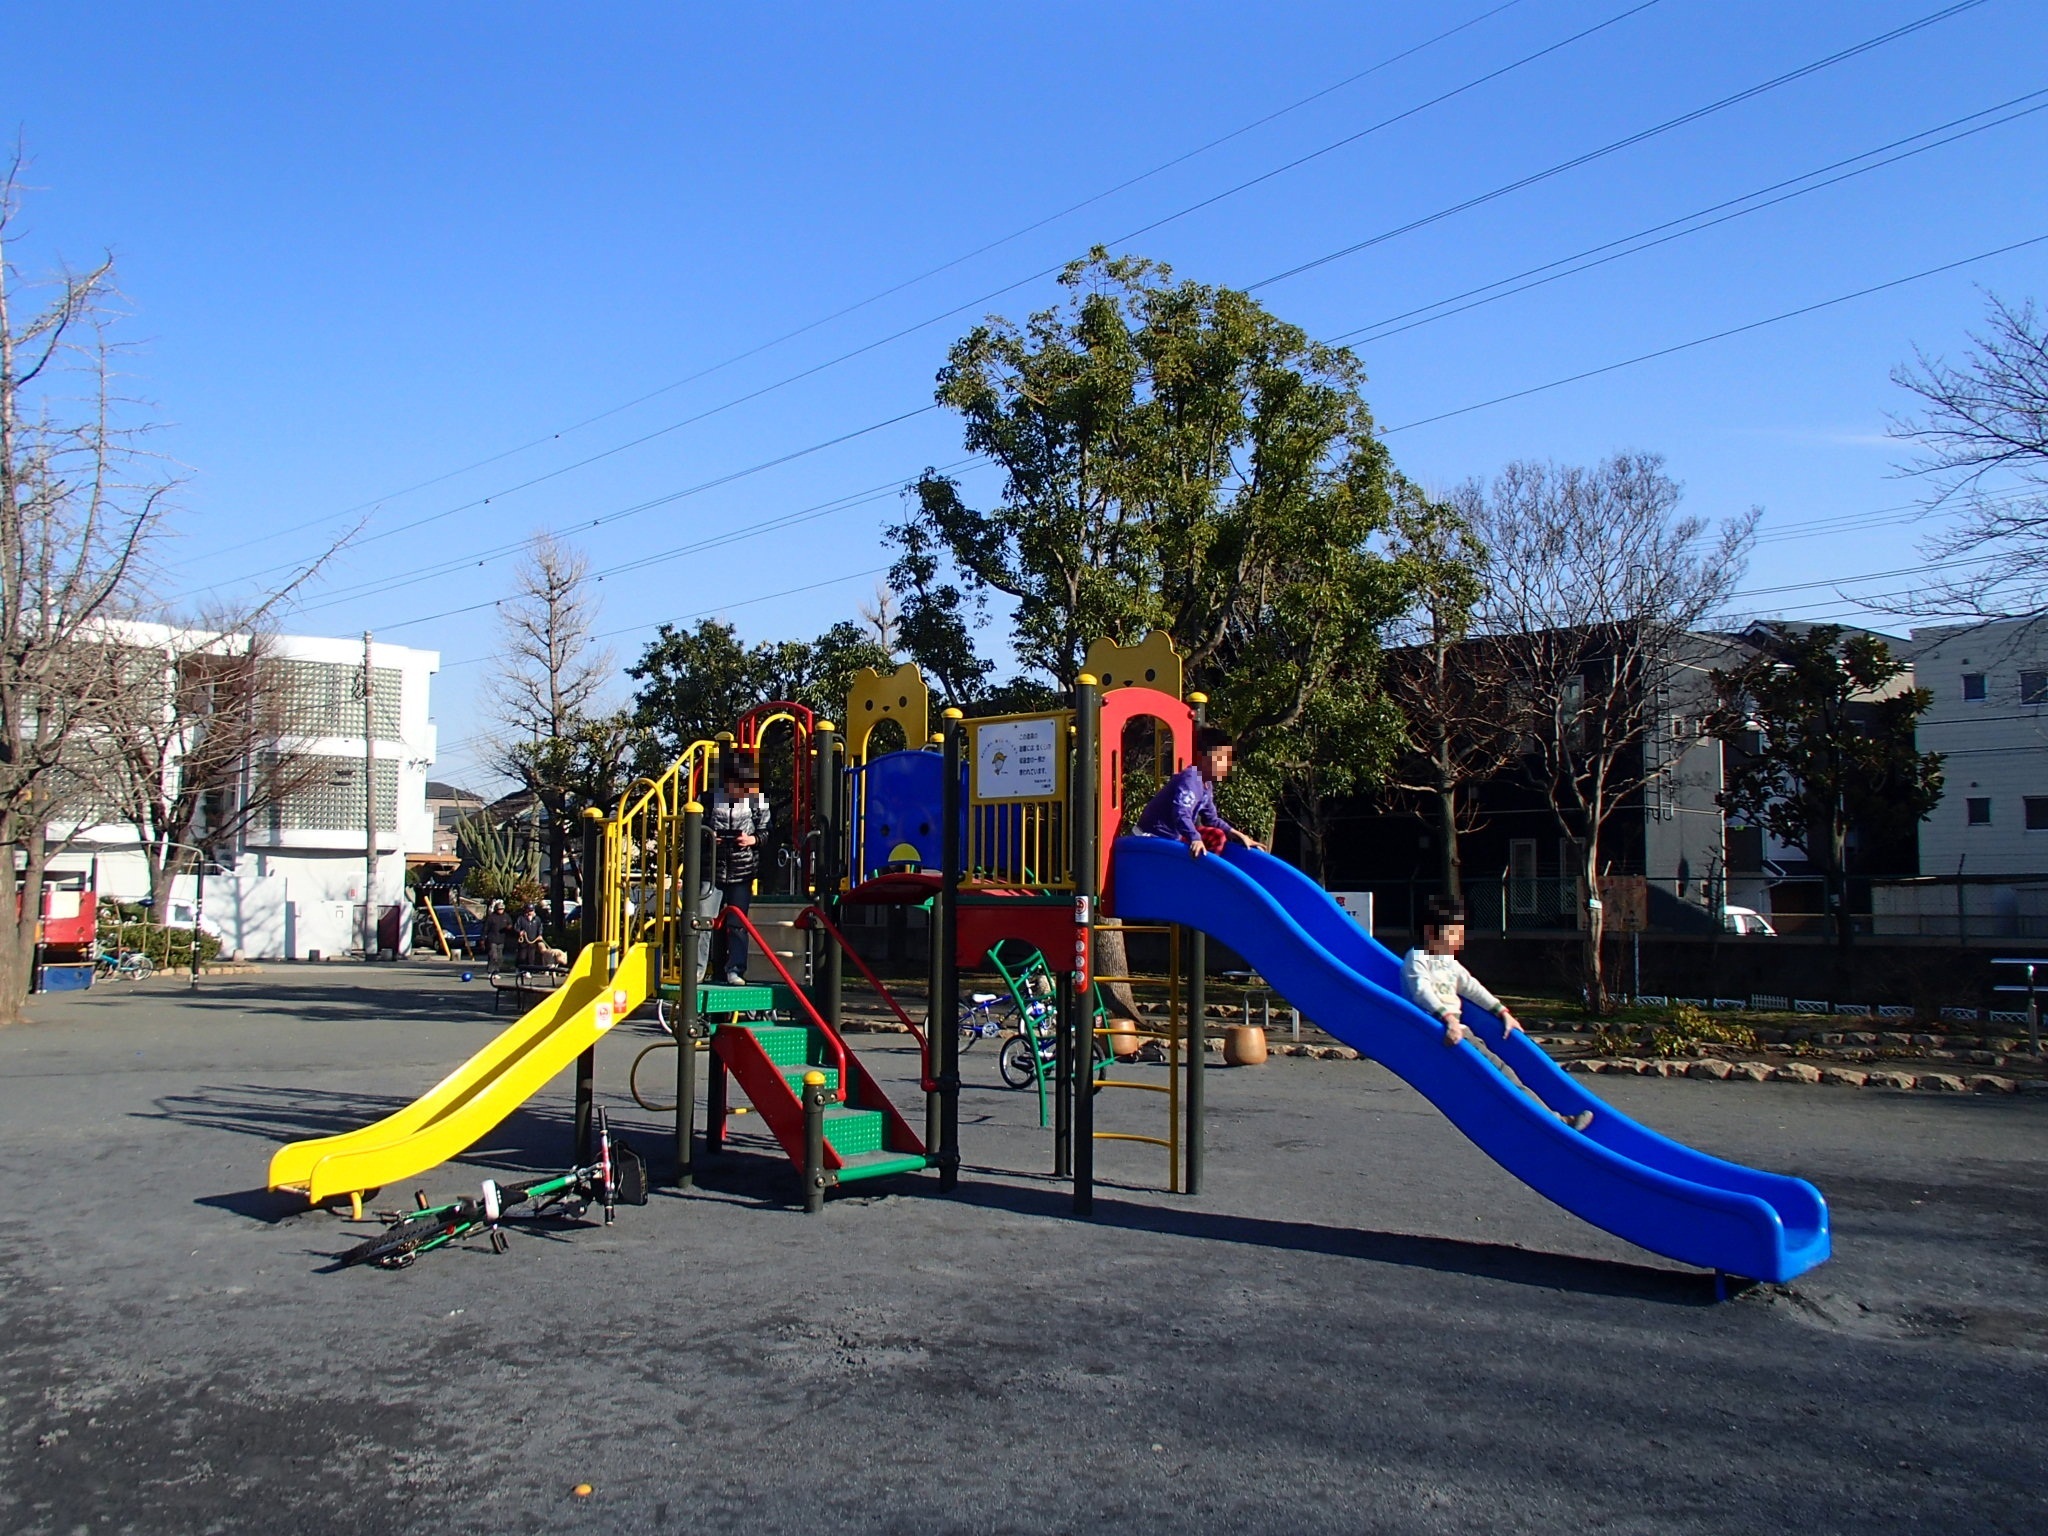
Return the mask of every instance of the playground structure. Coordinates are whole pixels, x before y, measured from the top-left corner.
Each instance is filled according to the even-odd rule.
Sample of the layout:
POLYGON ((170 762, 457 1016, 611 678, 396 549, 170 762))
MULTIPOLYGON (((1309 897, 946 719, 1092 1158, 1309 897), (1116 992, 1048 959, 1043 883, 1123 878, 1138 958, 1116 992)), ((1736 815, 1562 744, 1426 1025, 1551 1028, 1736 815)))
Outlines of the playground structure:
POLYGON ((844 732, 801 706, 769 702, 746 712, 732 735, 693 744, 660 777, 635 783, 612 813, 585 813, 583 948, 564 985, 414 1104, 368 1128, 280 1148, 269 1181, 323 1203, 404 1179, 458 1154, 573 1062, 577 1159, 589 1148, 598 1039, 643 1004, 653 1003, 675 1038, 673 1184, 685 1190, 723 1146, 735 1082, 800 1176, 809 1210, 837 1185, 935 1168, 941 1191, 959 1181, 961 973, 994 964, 1030 1029, 1042 1124, 1051 1119, 1053 1173, 1071 1180, 1075 1212, 1092 1210, 1097 1140, 1149 1141, 1168 1151, 1168 1190, 1199 1195, 1203 1182, 1206 938, 1215 935, 1321 1027, 1403 1077, 1502 1167, 1566 1210, 1645 1249, 1719 1273, 1782 1282, 1828 1257, 1827 1206, 1811 1184, 1713 1158, 1674 1143, 1592 1098, 1534 1045, 1468 1006, 1464 1019, 1543 1101, 1541 1106, 1399 994, 1399 962, 1306 876, 1255 848, 1195 859, 1180 842, 1125 834, 1148 785, 1189 764, 1206 699, 1184 692, 1180 661, 1162 635, 1132 647, 1096 642, 1066 708, 971 719, 947 709, 934 733, 929 691, 914 667, 860 675, 850 692, 844 732), (707 902, 705 804, 729 752, 765 752, 769 730, 787 725, 805 954, 793 971, 739 910, 715 918, 707 902), (1134 979, 1095 974, 1097 937, 1108 924, 1169 936, 1168 1021, 1152 1033, 1167 1049, 1165 1083, 1118 1079, 1097 1070, 1098 984, 1134 979), (930 914, 929 1008, 922 1024, 907 1013, 844 935, 844 910, 872 904, 918 905, 930 914), (918 1042, 925 1125, 915 1129, 847 1042, 840 1016, 848 960, 918 1042), (738 987, 701 984, 703 945, 719 919, 745 927, 776 981, 738 987), (1166 1135, 1096 1128, 1098 1097, 1117 1086, 1166 1098, 1166 1135), (1049 1063, 1017 976, 1028 973, 1051 1022, 1049 1063), (700 1042, 708 1075, 702 1138, 696 1125, 700 1042), (903 733, 901 748, 872 750, 884 721, 903 733), (1557 1119, 1589 1107, 1598 1111, 1584 1133, 1557 1119))

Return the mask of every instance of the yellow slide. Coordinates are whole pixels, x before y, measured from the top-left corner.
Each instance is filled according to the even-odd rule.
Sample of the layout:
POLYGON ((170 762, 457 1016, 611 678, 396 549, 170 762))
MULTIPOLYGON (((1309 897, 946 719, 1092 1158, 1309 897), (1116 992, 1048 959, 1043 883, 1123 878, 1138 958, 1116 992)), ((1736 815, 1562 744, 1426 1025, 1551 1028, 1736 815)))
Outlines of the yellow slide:
POLYGON ((269 1170, 270 1188, 300 1190, 315 1204, 403 1180, 453 1158, 477 1142, 653 994, 653 950, 637 944, 628 949, 615 975, 603 975, 604 945, 586 946, 561 986, 413 1104, 373 1124, 348 1133, 287 1144, 274 1155, 269 1170))

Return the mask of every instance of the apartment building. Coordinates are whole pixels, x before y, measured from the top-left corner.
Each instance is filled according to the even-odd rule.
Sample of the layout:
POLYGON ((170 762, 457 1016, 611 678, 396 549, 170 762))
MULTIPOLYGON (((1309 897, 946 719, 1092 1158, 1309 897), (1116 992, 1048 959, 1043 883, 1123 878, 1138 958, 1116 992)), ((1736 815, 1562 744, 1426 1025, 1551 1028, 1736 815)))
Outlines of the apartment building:
MULTIPOLYGON (((430 712, 430 683, 439 666, 439 653, 378 642, 367 647, 362 639, 287 635, 264 637, 258 664, 279 674, 287 733, 252 750, 288 761, 290 788, 248 816, 219 813, 227 833, 208 838, 203 921, 228 950, 256 958, 297 958, 343 953, 362 944, 365 902, 381 922, 383 947, 408 950, 411 924, 405 920, 406 856, 435 850, 435 819, 427 804, 428 771, 436 757, 436 731, 430 712)), ((136 901, 149 893, 148 867, 138 829, 110 818, 82 828, 58 868, 93 868, 101 895, 136 901)), ((168 672, 208 639, 163 626, 124 625, 127 644, 160 650, 168 672)), ((163 920, 180 926, 194 921, 202 895, 198 876, 179 880, 163 920)), ((260 772, 254 761, 243 764, 242 784, 252 784, 260 772)), ((249 644, 245 636, 211 642, 228 649, 249 644)))
POLYGON ((1978 876, 2048 875, 2048 621, 2028 619, 1914 630, 1913 641, 1916 680, 1933 698, 1917 729, 1920 748, 1944 755, 1944 797, 1920 832, 1922 874, 1978 876))

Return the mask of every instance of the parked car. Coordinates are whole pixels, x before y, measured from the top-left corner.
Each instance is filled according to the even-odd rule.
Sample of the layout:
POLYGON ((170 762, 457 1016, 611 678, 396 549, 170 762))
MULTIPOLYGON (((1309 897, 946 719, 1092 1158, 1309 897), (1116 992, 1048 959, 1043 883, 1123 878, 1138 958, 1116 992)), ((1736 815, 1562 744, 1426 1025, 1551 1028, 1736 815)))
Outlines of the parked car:
POLYGON ((1758 936, 1777 936, 1777 932, 1768 919, 1754 909, 1738 906, 1723 907, 1723 930, 1732 934, 1758 936))

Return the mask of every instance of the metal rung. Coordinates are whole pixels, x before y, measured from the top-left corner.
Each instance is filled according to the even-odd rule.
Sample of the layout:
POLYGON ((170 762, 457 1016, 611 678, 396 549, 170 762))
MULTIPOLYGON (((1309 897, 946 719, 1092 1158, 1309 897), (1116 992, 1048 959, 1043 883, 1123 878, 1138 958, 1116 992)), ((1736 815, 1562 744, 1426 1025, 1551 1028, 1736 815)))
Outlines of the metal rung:
POLYGON ((1102 1088, 1116 1088, 1159 1093, 1170 1093, 1174 1090, 1164 1085, 1152 1084, 1110 1079, 1097 1079, 1097 1085, 1102 1088))
POLYGON ((1094 1139, 1123 1141, 1147 1144, 1172 1150, 1172 1143, 1165 1139, 1132 1133, 1102 1132, 1098 1131, 1093 1133, 1094 1139))

